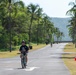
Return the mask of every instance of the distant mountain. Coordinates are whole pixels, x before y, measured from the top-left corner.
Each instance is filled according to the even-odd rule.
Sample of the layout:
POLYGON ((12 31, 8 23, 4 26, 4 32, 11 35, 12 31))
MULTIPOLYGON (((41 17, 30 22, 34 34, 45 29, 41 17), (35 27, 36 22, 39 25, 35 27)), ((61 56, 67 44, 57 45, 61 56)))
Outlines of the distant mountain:
POLYGON ((68 24, 69 26, 69 22, 67 22, 71 19, 69 18, 55 18, 51 17, 53 18, 49 18, 54 24, 55 27, 59 28, 60 31, 64 33, 65 37, 62 38, 63 41, 71 41, 71 39, 69 35, 69 32, 67 26, 68 24))

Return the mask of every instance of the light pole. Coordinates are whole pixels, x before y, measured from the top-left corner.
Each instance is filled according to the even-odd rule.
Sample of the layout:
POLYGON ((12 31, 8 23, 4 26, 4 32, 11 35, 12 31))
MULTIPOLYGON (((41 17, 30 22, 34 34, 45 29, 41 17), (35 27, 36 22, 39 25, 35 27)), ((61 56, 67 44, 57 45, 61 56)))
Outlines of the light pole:
POLYGON ((12 49, 12 45, 11 42, 12 38, 11 33, 11 0, 8 0, 9 4, 9 29, 10 37, 10 41, 9 45, 10 43, 10 48, 9 48, 11 53, 12 49))

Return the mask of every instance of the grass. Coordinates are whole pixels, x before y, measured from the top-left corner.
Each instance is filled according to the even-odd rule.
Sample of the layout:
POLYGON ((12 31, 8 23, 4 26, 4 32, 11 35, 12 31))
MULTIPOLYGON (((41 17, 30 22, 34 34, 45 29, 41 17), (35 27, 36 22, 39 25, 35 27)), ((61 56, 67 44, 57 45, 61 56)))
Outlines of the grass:
MULTIPOLYGON (((64 62, 69 69, 71 74, 72 75, 76 75, 76 62, 74 58, 76 55, 76 54, 71 54, 67 55, 63 55, 63 57, 70 57, 66 59, 62 59, 64 60, 64 62)), ((71 44, 67 44, 64 49, 64 52, 76 52, 76 49, 74 44, 70 43, 71 44)))
MULTIPOLYGON (((9 58, 9 57, 14 57, 14 56, 17 56, 19 52, 19 50, 18 49, 14 51, 12 51, 11 53, 8 51, 7 52, 0 52, 0 58, 9 58)), ((32 44, 33 47, 33 49, 29 50, 29 51, 37 50, 37 49, 42 48, 42 47, 47 46, 45 44, 39 44, 40 45, 32 44)), ((19 47, 18 48, 19 48, 19 47)))
POLYGON ((46 46, 46 44, 42 44, 36 45, 38 44, 32 44, 33 48, 32 50, 36 50, 46 46))

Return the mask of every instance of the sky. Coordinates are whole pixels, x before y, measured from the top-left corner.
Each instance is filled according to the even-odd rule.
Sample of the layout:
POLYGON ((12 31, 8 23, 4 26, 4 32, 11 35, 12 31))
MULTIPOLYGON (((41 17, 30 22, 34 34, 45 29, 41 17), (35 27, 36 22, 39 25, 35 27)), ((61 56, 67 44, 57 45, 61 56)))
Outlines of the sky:
POLYGON ((71 2, 75 0, 22 0, 25 4, 26 6, 30 4, 30 3, 37 4, 41 7, 39 8, 42 8, 44 13, 45 13, 50 17, 60 17, 63 18, 68 17, 70 16, 66 15, 66 13, 71 7, 72 6, 67 5, 71 2))

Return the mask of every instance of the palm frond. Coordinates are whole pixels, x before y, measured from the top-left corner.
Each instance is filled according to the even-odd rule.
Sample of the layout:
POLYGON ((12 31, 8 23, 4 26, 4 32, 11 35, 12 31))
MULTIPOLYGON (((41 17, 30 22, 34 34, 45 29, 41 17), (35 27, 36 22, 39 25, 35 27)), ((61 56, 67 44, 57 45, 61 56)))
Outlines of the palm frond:
POLYGON ((76 4, 73 2, 71 2, 68 4, 74 6, 76 4))
POLYGON ((15 6, 19 6, 23 8, 24 8, 24 3, 21 1, 17 2, 14 3, 15 6))

